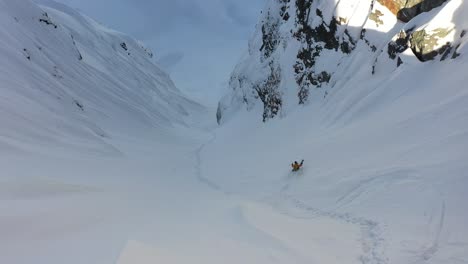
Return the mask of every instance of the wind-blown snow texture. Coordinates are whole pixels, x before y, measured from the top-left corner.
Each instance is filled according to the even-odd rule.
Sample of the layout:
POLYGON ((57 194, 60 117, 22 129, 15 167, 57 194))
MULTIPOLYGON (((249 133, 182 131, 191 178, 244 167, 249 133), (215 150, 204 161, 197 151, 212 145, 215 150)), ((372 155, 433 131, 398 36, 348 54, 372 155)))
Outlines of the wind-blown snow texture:
POLYGON ((460 0, 452 0, 403 24, 395 15, 376 2, 372 13, 368 1, 314 2, 310 8, 327 22, 334 13, 341 23, 332 35, 321 19, 304 20, 296 27, 294 20, 304 15, 293 6, 307 1, 270 1, 262 17, 268 27, 260 26, 250 45, 250 52, 237 67, 232 79, 234 91, 224 99, 218 112, 222 125, 216 129, 213 113, 185 98, 150 60, 151 53, 131 38, 103 27, 67 7, 51 2, 41 7, 27 1, 0 0, 0 227, 0 263, 134 264, 151 263, 331 263, 381 264, 400 263, 468 263, 468 213, 466 209, 468 178, 468 92, 466 88, 468 63, 465 31, 468 27, 467 4, 460 0), (290 162, 305 159, 304 169, 291 174, 290 162), (430 54, 445 45, 442 53, 430 54), (280 113, 284 118, 270 119, 280 113))

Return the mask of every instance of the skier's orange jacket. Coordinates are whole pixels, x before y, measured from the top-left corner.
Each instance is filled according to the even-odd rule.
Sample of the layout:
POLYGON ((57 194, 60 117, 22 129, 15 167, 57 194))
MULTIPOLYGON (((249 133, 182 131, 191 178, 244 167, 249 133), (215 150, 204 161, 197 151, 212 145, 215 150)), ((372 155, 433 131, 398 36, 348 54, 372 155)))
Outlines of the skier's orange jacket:
POLYGON ((302 167, 303 163, 302 161, 300 164, 296 162, 294 163, 291 164, 291 165, 293 169, 293 171, 297 171, 298 170, 302 167))

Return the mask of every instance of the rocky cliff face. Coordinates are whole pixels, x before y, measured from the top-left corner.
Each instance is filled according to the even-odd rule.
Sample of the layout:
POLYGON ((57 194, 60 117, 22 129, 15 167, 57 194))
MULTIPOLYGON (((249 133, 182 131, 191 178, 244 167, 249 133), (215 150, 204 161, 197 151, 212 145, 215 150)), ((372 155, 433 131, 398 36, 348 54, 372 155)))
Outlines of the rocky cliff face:
POLYGON ((404 22, 408 22, 419 14, 430 11, 435 8, 440 6, 448 0, 378 0, 378 2, 390 10, 393 14, 397 15, 398 19, 404 22))
POLYGON ((262 13, 255 33, 250 42, 248 52, 242 58, 232 74, 230 82, 230 92, 220 101, 217 114, 219 124, 244 105, 250 111, 261 103, 263 109, 262 120, 266 121, 279 115, 285 115, 291 108, 327 97, 332 89, 352 79, 370 80, 374 76, 387 74, 406 64, 409 68, 415 57, 420 63, 432 60, 444 60, 458 58, 460 45, 465 41, 466 26, 455 21, 463 19, 467 4, 460 0, 447 1, 443 0, 369 0, 365 1, 297 0, 271 0, 262 13))

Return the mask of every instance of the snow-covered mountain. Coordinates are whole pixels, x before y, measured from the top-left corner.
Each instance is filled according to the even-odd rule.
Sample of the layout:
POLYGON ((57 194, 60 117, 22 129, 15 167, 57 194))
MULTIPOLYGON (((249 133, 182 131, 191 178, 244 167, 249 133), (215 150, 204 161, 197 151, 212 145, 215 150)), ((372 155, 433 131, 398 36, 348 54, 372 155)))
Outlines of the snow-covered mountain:
POLYGON ((0 0, 0 81, 1 85, 0 110, 0 150, 21 151, 24 146, 30 148, 34 146, 58 147, 73 146, 82 148, 86 146, 97 151, 116 151, 106 143, 106 139, 120 134, 135 135, 152 134, 158 128, 166 128, 183 125, 203 108, 186 98, 174 85, 168 75, 158 68, 152 60, 153 54, 139 42, 123 34, 108 29, 72 9, 58 3, 48 1, 47 6, 39 6, 29 1, 0 0))
POLYGON ((202 151, 203 163, 204 179, 230 195, 257 202, 252 206, 241 206, 242 219, 295 252, 288 262, 280 259, 277 263, 342 263, 350 262, 370 264, 411 263, 465 263, 468 259, 467 227, 468 215, 466 208, 468 177, 468 91, 467 86, 468 56, 468 4, 463 0, 437 1, 344 1, 270 0, 264 10, 247 52, 233 72, 230 83, 231 91, 220 101, 217 115, 220 126, 214 138, 202 151), (305 160, 304 167, 299 173, 291 173, 291 162, 305 160))
MULTIPOLYGON (((459 57, 466 49, 468 22, 466 21, 467 11, 466 2, 459 0, 443 1, 439 0, 393 1, 380 0, 352 1, 270 0, 263 11, 255 33, 249 43, 248 52, 244 55, 232 74, 230 82, 230 91, 219 103, 217 116, 220 123, 242 106, 250 110, 257 104, 263 105, 263 122, 278 115, 285 115, 298 105, 325 99, 339 89, 353 89, 355 86, 390 78, 398 71, 406 71, 428 61, 438 61, 442 64, 459 57)), ((428 76, 424 78, 435 78, 438 76, 428 76)))
POLYGON ((175 88, 168 76, 152 63, 150 52, 138 42, 122 34, 105 28, 68 7, 46 0, 39 6, 26 0, 0 0, 0 263, 94 264, 269 263, 391 264, 396 263, 468 263, 468 213, 466 209, 468 178, 468 92, 466 88, 468 64, 466 38, 468 4, 461 0, 439 1, 339 1, 269 0, 247 53, 236 68, 231 79, 231 92, 220 102, 217 127, 213 109, 206 109, 186 98, 175 88), (305 165, 297 172, 291 172, 291 162, 303 159, 305 165))

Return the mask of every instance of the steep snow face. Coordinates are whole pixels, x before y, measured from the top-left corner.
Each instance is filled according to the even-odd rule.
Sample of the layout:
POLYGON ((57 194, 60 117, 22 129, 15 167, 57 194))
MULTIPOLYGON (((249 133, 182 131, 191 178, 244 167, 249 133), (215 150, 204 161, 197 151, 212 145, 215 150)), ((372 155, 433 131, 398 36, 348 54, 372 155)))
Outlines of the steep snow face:
POLYGON ((258 104, 263 106, 262 119, 265 121, 279 115, 283 116, 299 105, 326 98, 336 89, 353 89, 353 85, 367 83, 385 79, 403 65, 410 67, 431 60, 444 61, 458 58, 467 40, 465 32, 468 28, 466 24, 467 4, 460 0, 452 0, 442 5, 443 1, 434 0, 424 1, 380 1, 368 0, 364 1, 300 0, 270 0, 263 12, 255 33, 249 44, 248 52, 242 58, 232 74, 230 82, 230 92, 219 102, 217 116, 219 124, 245 105, 250 111, 258 104))
POLYGON ((468 65, 466 38, 468 6, 465 1, 453 0, 438 8, 420 14, 405 24, 378 2, 366 9, 363 1, 342 1, 336 6, 331 2, 315 1, 303 10, 305 1, 271 1, 258 32, 250 44, 249 52, 237 67, 231 81, 232 92, 220 104, 218 116, 222 122, 245 104, 250 111, 240 111, 217 130, 214 139, 201 153, 202 159, 209 162, 202 164, 205 180, 224 192, 268 204, 278 213, 294 218, 288 224, 280 217, 259 215, 257 210, 246 210, 246 216, 262 230, 309 258, 309 263, 342 263, 346 261, 360 263, 465 263, 468 258, 467 227, 468 211, 460 206, 467 200, 468 172, 467 154, 468 140, 468 90, 466 86, 468 65), (346 260, 317 260, 322 255, 343 257, 351 247, 328 241, 329 248, 313 250, 322 229, 340 241, 360 241, 362 254, 346 260), (361 233, 357 239, 330 225, 336 221, 360 228, 361 233), (303 160, 305 166, 298 172, 291 172, 291 162, 303 160), (288 116, 260 123, 259 114, 266 120, 281 114, 288 116), (329 219, 328 224, 312 223, 317 219, 329 219), (303 219, 308 219, 309 226, 300 225, 303 219), (228 157, 220 160, 219 152, 228 157), (310 105, 306 107, 296 107, 301 103, 310 105), (301 251, 302 244, 308 247, 301 251))
POLYGON ((0 0, 0 97, 0 119, 3 123, 0 127, 0 151, 21 152, 24 146, 66 147, 89 148, 93 150, 116 153, 115 149, 106 143, 106 139, 119 135, 134 135, 152 134, 156 129, 167 128, 186 124, 191 115, 201 110, 199 105, 185 98, 176 88, 168 75, 159 69, 152 61, 153 54, 140 43, 125 35, 105 28, 92 20, 61 4, 50 2, 46 6, 39 6, 29 1, 18 1, 0 0))
MULTIPOLYGON (((421 12, 405 23, 396 16, 406 5, 390 10, 382 4, 401 1, 270 1, 262 16, 257 32, 249 44, 249 51, 237 66, 231 78, 231 91, 219 104, 218 121, 222 123, 213 140, 201 153, 202 160, 212 161, 201 165, 206 181, 227 193, 269 204, 276 212, 294 218, 287 224, 278 216, 257 215, 259 210, 246 211, 246 216, 262 230, 303 254, 314 252, 309 263, 342 263, 343 260, 316 260, 323 254, 343 257, 349 246, 340 246, 336 241, 328 242, 331 253, 321 249, 311 251, 322 229, 337 236, 339 241, 360 241, 362 253, 345 261, 360 263, 465 263, 468 258, 467 227, 468 211, 459 206, 467 201, 468 92, 466 88, 468 64, 467 53, 468 5, 463 0, 452 0, 430 10, 424 7, 414 9, 421 12), (353 225, 362 231, 358 239, 328 224, 311 223, 319 218, 353 225), (305 159, 304 167, 298 172, 291 172, 291 161, 305 159), (303 227, 300 221, 305 219, 313 226, 303 227), (287 118, 270 119, 287 113, 287 118), (229 158, 219 159, 219 153, 224 153, 229 158), (261 124, 259 115, 269 122, 261 124), (307 245, 307 249, 301 251, 301 245, 307 245), (297 107, 301 104, 310 104, 306 107, 297 107)), ((440 1, 423 1, 429 6, 440 1)))
POLYGON ((355 84, 354 90, 344 89, 335 91, 326 104, 315 103, 290 113, 287 117, 262 123, 251 112, 243 111, 219 128, 214 139, 202 152, 202 169, 206 180, 219 189, 234 196, 270 204, 279 215, 258 215, 258 210, 245 212, 260 229, 308 257, 308 261, 294 263, 431 263, 465 263, 468 259, 468 213, 466 209, 468 178, 467 150, 468 144, 468 90, 466 86, 468 61, 459 59, 442 63, 416 63, 411 69, 405 70, 405 66, 389 75, 386 80, 372 83, 355 84), (359 227, 358 238, 332 225, 337 222, 359 227), (362 243, 356 257, 347 257, 352 246, 341 244, 347 241, 362 243), (303 168, 297 173, 291 172, 291 161, 305 159, 303 168), (336 256, 347 260, 312 261, 320 257, 336 256), (321 230, 335 238, 321 239, 321 230), (293 217, 289 222, 279 220, 284 216, 293 217), (315 243, 329 247, 315 250, 315 243), (308 222, 308 226, 302 225, 301 221, 308 222), (327 218, 328 223, 319 223, 327 218))

